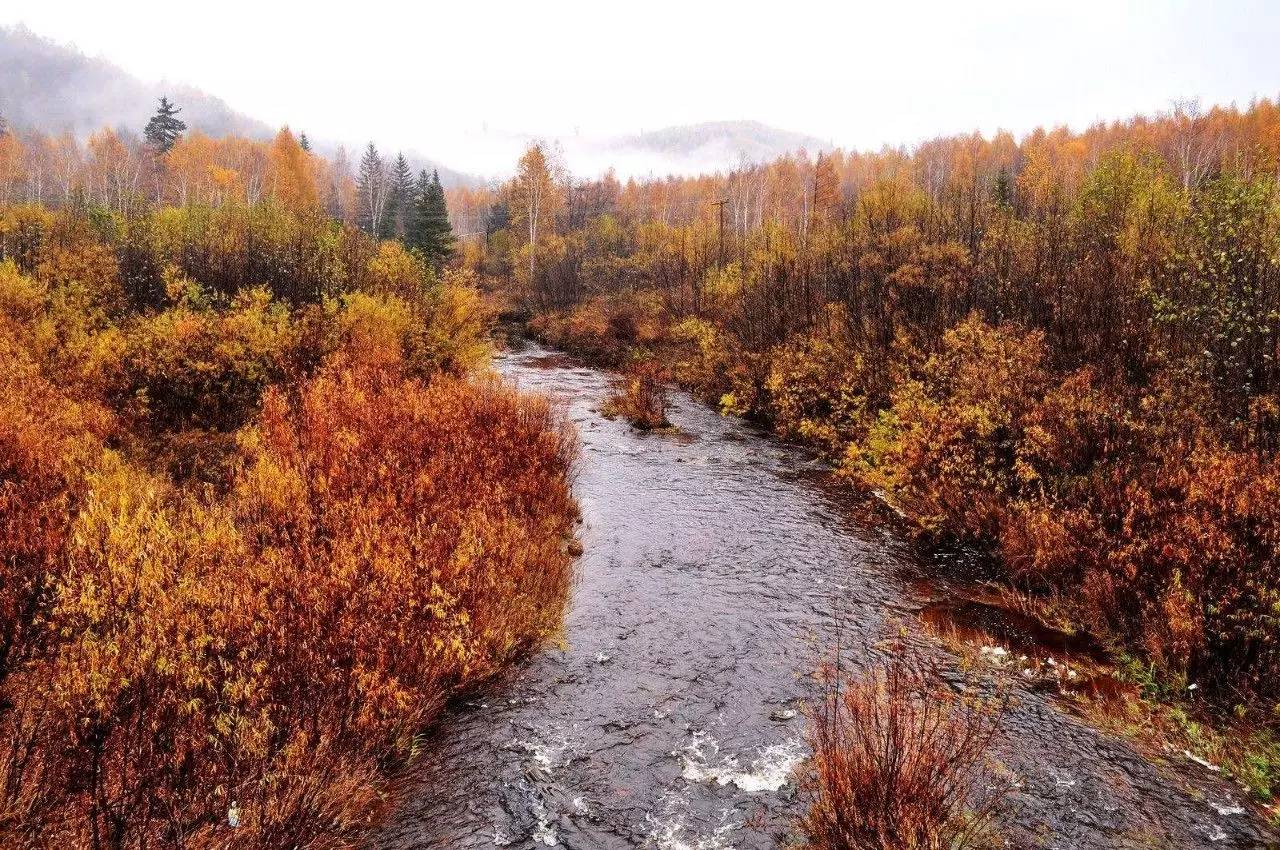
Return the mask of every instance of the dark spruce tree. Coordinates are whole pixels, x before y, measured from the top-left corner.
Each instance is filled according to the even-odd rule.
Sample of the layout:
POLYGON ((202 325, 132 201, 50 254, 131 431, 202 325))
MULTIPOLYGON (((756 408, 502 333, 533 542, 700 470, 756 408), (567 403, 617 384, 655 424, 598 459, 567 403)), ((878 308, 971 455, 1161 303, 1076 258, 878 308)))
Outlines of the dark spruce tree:
POLYGON ((164 154, 171 149, 187 128, 186 124, 176 117, 181 110, 162 96, 156 113, 149 121, 144 130, 144 136, 148 144, 159 153, 164 154))
POLYGON ((435 269, 441 268, 451 257, 456 239, 451 228, 443 188, 435 171, 429 177, 424 169, 420 174, 414 191, 414 213, 410 236, 410 245, 419 250, 435 269))
POLYGON ((303 151, 310 153, 312 149, 306 133, 302 132, 299 138, 299 145, 303 151))
POLYGON ((992 198, 999 207, 1006 209, 1012 207, 1013 197, 1013 181, 1008 169, 1002 167, 996 175, 992 189, 992 198))
POLYGON ((385 238, 396 238, 405 242, 413 211, 413 199, 414 185, 411 170, 402 152, 397 157, 390 169, 387 184, 387 196, 382 216, 381 235, 385 238))
POLYGON ((414 213, 414 200, 415 182, 411 167, 402 154, 397 157, 392 169, 392 181, 396 191, 398 203, 397 234, 403 242, 412 224, 414 213))
POLYGON ((497 232, 510 227, 510 214, 508 204, 504 201, 498 201, 491 205, 485 215, 485 238, 487 239, 497 232))
POLYGON ((412 216, 405 241, 408 246, 421 251, 426 247, 426 234, 423 226, 431 181, 428 173, 425 169, 420 172, 413 189, 412 200, 412 216))

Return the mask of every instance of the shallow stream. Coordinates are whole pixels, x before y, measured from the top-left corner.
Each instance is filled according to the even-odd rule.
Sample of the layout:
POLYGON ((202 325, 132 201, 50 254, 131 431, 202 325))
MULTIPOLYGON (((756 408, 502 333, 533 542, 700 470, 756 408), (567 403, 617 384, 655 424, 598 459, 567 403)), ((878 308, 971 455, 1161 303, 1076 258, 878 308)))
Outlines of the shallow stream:
MULTIPOLYGON (((931 644, 917 617, 935 609, 920 591, 918 556, 890 530, 856 520, 842 491, 808 455, 678 393, 669 416, 680 432, 643 434, 598 414, 609 386, 606 374, 533 345, 498 357, 499 371, 522 388, 560 398, 579 431, 583 450, 575 486, 583 511, 583 554, 561 645, 549 647, 450 711, 424 739, 412 767, 396 783, 397 808, 373 845, 388 850, 478 847, 701 850, 781 848, 796 840, 795 822, 804 807, 795 769, 805 756, 803 701, 817 694, 813 672, 839 643, 853 667, 869 660, 888 631, 910 624, 916 642, 931 644)), ((1019 782, 1007 835, 1011 846, 1082 850, 1125 847, 1226 848, 1274 847, 1274 837, 1240 802, 1242 792, 1205 767, 1172 756, 1161 766, 1144 761, 1129 745, 1092 729, 1054 705, 1051 697, 1028 687, 1004 718, 1005 740, 998 755, 1019 782)))

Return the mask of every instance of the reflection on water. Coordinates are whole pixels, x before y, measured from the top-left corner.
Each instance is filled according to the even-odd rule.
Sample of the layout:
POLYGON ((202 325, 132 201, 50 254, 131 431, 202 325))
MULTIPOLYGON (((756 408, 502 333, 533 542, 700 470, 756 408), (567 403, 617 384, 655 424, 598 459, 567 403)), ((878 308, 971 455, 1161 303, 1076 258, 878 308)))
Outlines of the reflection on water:
MULTIPOLYGON (((564 645, 548 648, 449 711, 397 786, 397 812, 372 844, 381 848, 563 847, 578 850, 649 847, 688 850, 785 847, 795 836, 795 820, 804 807, 796 775, 805 753, 803 703, 815 695, 813 671, 838 640, 855 666, 869 657, 888 624, 908 620, 930 604, 907 574, 917 557, 888 530, 855 521, 838 487, 805 455, 676 393, 670 414, 681 435, 641 433, 597 413, 608 389, 606 375, 545 349, 532 347, 499 357, 499 371, 523 388, 559 397, 579 430, 583 451, 575 487, 584 513, 580 575, 567 615, 564 645)), ((1008 836, 1030 847, 1113 848, 1145 836, 1156 842, 1131 846, 1266 847, 1252 818, 1219 814, 1229 797, 1217 777, 1162 771, 1052 707, 1043 695, 1029 689, 1007 718, 1008 741, 1000 760, 1021 777, 1016 826, 1008 836)))

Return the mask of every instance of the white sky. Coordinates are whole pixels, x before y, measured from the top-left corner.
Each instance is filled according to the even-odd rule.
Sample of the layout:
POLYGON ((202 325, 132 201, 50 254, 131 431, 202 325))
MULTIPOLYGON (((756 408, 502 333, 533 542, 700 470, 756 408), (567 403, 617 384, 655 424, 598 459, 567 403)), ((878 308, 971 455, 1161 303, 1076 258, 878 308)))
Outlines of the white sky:
POLYGON ((911 142, 945 133, 1004 128, 1019 134, 1039 124, 1087 125, 1090 121, 1164 109, 1179 96, 1222 103, 1280 94, 1280 3, 1243 0, 1200 2, 879 2, 644 0, 451 0, 431 3, 234 0, 189 3, 182 0, 0 0, 0 23, 24 22, 36 32, 107 58, 145 79, 188 82, 271 124, 288 123, 318 138, 419 150, 455 168, 491 173, 509 169, 523 135, 595 138, 706 120, 753 119, 858 148, 911 142))

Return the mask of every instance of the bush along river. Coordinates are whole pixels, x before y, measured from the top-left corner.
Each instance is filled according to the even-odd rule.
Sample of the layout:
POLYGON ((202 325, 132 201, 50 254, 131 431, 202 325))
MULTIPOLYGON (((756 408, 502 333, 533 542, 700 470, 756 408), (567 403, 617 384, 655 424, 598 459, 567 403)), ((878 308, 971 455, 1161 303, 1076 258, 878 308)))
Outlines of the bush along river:
MULTIPOLYGON (((581 573, 568 608, 563 638, 452 707, 438 728, 422 734, 414 760, 395 784, 393 813, 371 844, 379 848, 664 848, 668 850, 761 850, 799 845, 796 821, 804 809, 804 704, 822 693, 814 672, 840 645, 843 662, 855 670, 888 648, 883 638, 909 627, 908 640, 938 655, 958 689, 966 677, 920 622, 940 617, 937 597, 919 577, 930 566, 891 529, 857 520, 841 487, 807 454, 677 392, 669 417, 678 431, 646 434, 598 413, 610 389, 607 374, 532 344, 498 356, 498 370, 521 388, 561 399, 578 430, 583 448, 575 485, 583 512, 581 573)), ((1125 847, 1244 848, 1280 846, 1262 819, 1241 802, 1244 793, 1207 765, 1172 758, 1159 765, 1142 758, 1129 744, 1092 728, 1055 705, 1053 697, 1036 687, 1015 685, 996 757, 1015 785, 1000 832, 1009 846, 1082 850, 1125 847)))

